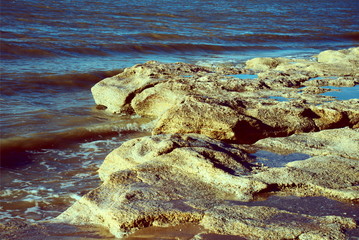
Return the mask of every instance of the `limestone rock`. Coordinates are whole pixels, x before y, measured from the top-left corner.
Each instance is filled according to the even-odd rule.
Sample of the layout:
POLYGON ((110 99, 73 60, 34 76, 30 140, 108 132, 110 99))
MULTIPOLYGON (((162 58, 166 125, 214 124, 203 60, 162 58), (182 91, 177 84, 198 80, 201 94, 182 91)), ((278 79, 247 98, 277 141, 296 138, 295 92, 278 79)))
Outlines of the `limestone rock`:
POLYGON ((246 68, 251 69, 255 71, 264 71, 269 70, 275 68, 279 65, 283 63, 289 62, 289 60, 284 58, 274 58, 264 57, 262 58, 256 58, 246 61, 246 68))
POLYGON ((314 157, 301 161, 297 161, 288 163, 285 168, 273 168, 263 172, 253 175, 254 179, 260 180, 281 191, 286 191, 299 196, 325 196, 340 199, 358 201, 359 197, 359 189, 356 182, 359 178, 359 141, 359 129, 342 128, 342 129, 323 130, 319 132, 298 134, 282 138, 267 138, 259 141, 254 145, 262 149, 270 149, 270 151, 282 153, 297 152, 308 154, 314 157))
POLYGON ((266 134, 267 137, 272 136, 286 136, 294 133, 314 131, 318 129, 313 120, 313 115, 312 117, 311 112, 306 104, 291 102, 265 103, 258 102, 257 104, 254 103, 245 109, 245 114, 259 120, 266 125, 271 127, 271 131, 266 134))
POLYGON ((295 134, 289 137, 277 138, 269 138, 260 140, 254 145, 262 149, 270 149, 275 152, 299 152, 315 156, 338 156, 351 159, 359 159, 359 141, 358 143, 359 135, 359 129, 343 128, 336 129, 324 130, 319 132, 295 134))
POLYGON ((103 80, 93 86, 91 90, 94 98, 97 105, 102 105, 106 107, 108 111, 115 113, 120 113, 132 110, 129 106, 132 99, 136 94, 165 80, 171 75, 183 75, 204 72, 210 72, 209 68, 202 67, 183 63, 163 64, 154 61, 150 61, 144 64, 138 64, 132 67, 126 69, 121 73, 115 76, 103 80))
MULTIPOLYGON (((134 139, 124 143, 123 145, 109 154, 99 169, 99 174, 101 179, 106 182, 110 177, 113 172, 129 169, 136 168, 142 164, 148 165, 154 162, 161 162, 159 164, 165 168, 176 168, 178 172, 184 171, 188 175, 195 176, 199 181, 202 180, 207 183, 213 182, 213 187, 218 188, 222 191, 224 186, 233 186, 227 189, 232 194, 240 193, 239 197, 247 198, 241 191, 245 189, 237 189, 241 185, 248 187, 244 185, 245 180, 241 179, 243 184, 236 185, 237 180, 234 176, 250 171, 252 167, 250 163, 252 160, 244 151, 237 147, 195 134, 185 135, 174 134, 176 135, 161 135, 134 139)), ((259 189, 266 186, 259 184, 259 189)), ((254 185, 251 189, 257 189, 254 185)))
POLYGON ((341 128, 346 126, 355 128, 359 128, 359 99, 350 99, 352 100, 338 101, 328 102, 318 106, 316 105, 310 107, 313 113, 313 120, 317 126, 321 129, 341 128))
POLYGON ((349 65, 353 65, 359 67, 359 47, 355 48, 348 49, 335 51, 333 50, 328 50, 321 52, 318 56, 318 62, 333 64, 338 64, 342 65, 344 64, 349 65))
POLYGON ((239 142, 253 142, 264 136, 265 126, 259 121, 255 119, 239 113, 230 107, 217 104, 213 104, 206 102, 189 100, 179 104, 162 115, 158 121, 153 131, 153 134, 172 133, 198 133, 215 139, 226 140, 236 140, 239 142))
POLYGON ((235 197, 244 200, 252 199, 252 192, 257 192, 266 187, 263 183, 236 176, 253 168, 249 162, 250 158, 241 150, 228 144, 195 135, 161 135, 132 140, 123 144, 119 149, 113 151, 106 159, 100 170, 100 175, 104 182, 100 187, 90 192, 57 218, 57 222, 69 222, 75 224, 98 224, 106 227, 116 236, 120 237, 124 234, 132 232, 140 228, 151 226, 164 226, 187 222, 198 222, 203 216, 203 208, 209 208, 222 199, 235 197))
MULTIPOLYGON (((253 238, 263 235, 271 239, 286 237, 290 238, 310 236, 318 237, 337 236, 333 239, 344 239, 341 228, 355 228, 355 223, 350 219, 338 217, 314 217, 281 211, 273 208, 259 207, 229 206, 225 200, 249 201, 257 194, 265 192, 276 191, 299 196, 325 196, 347 200, 357 200, 359 191, 355 185, 358 178, 359 167, 358 161, 341 156, 318 156, 302 161, 292 162, 282 168, 260 168, 252 164, 253 160, 243 149, 244 146, 226 143, 196 134, 182 134, 160 135, 143 137, 125 142, 122 146, 110 153, 98 171, 104 183, 87 194, 53 221, 77 224, 96 224, 108 228, 114 236, 121 237, 142 228, 153 226, 171 226, 182 223, 191 223, 203 225, 209 232, 236 235, 253 238), (288 218, 292 223, 288 225, 288 218)), ((355 147, 356 136, 350 128, 347 140, 348 148, 355 147)), ((308 139, 314 139, 321 132, 304 134, 295 136, 309 135, 308 139)), ((323 150, 330 149, 330 144, 322 144, 323 150)), ((331 135, 328 130, 326 137, 331 135)))
MULTIPOLYGON (((344 127, 358 127, 359 122, 357 109, 358 103, 352 100, 346 102, 340 101, 327 102, 333 98, 317 94, 328 90, 310 87, 300 90, 299 86, 321 86, 325 84, 352 86, 356 85, 359 81, 352 70, 348 71, 340 65, 306 60, 292 60, 281 58, 265 58, 249 60, 246 67, 257 66, 260 72, 257 79, 243 79, 225 74, 243 70, 223 67, 204 67, 181 63, 165 64, 152 61, 125 69, 123 73, 104 80, 95 85, 92 90, 97 104, 105 105, 108 111, 119 113, 125 112, 155 118, 152 134, 185 133, 199 133, 215 139, 234 141, 241 143, 252 143, 264 137, 286 136, 294 133, 316 131, 329 128, 344 127), (345 71, 351 76, 312 80, 309 79, 321 75, 336 74, 343 75, 345 71), (274 101, 270 99, 274 96, 284 97, 283 101, 274 101)), ((356 49, 341 51, 354 60, 356 49)))
POLYGON ((345 200, 350 200, 357 201, 359 198, 359 187, 355 185, 359 177, 359 161, 335 156, 327 156, 325 157, 313 157, 306 160, 291 162, 287 164, 285 168, 272 168, 252 176, 255 180, 261 180, 273 188, 299 196, 325 196, 345 200))
POLYGON ((322 196, 354 202, 359 198, 359 190, 357 184, 359 178, 358 133, 359 123, 359 99, 339 101, 327 96, 318 95, 321 84, 358 85, 357 56, 358 49, 354 48, 336 52, 324 52, 318 56, 318 61, 308 60, 292 60, 281 58, 260 58, 247 61, 246 69, 235 69, 231 67, 206 67, 181 63, 165 64, 152 61, 125 69, 123 73, 99 82, 92 89, 96 104, 105 106, 107 111, 115 113, 134 113, 155 118, 152 135, 127 141, 108 155, 98 171, 103 184, 87 194, 54 221, 78 224, 97 224, 108 228, 115 236, 119 237, 149 226, 168 226, 184 223, 192 223, 204 226, 209 233, 237 235, 255 239, 265 236, 265 239, 345 239, 341 229, 356 227, 352 220, 335 216, 317 217, 297 214, 266 207, 247 207, 228 204, 228 200, 249 201, 259 194, 275 192, 279 194, 302 196, 322 196), (261 167, 254 163, 255 159, 244 148, 264 149, 280 152, 299 152, 311 155, 310 159, 287 163, 284 167, 276 168, 261 167), (244 79, 228 75, 249 71, 258 71, 258 79, 244 79), (318 79, 311 83, 310 78, 327 75, 327 79, 318 79), (283 97, 282 101, 272 97, 283 97), (324 130, 332 128, 342 128, 334 130, 324 130), (303 90, 298 87, 309 86, 303 90))
POLYGON ((246 69, 251 69, 257 72, 264 72, 267 76, 270 72, 272 74, 277 72, 284 73, 292 72, 303 73, 309 77, 324 76, 343 76, 347 75, 358 76, 359 58, 359 47, 355 48, 340 50, 336 51, 332 50, 328 50, 321 52, 318 56, 316 61, 297 59, 290 61, 289 59, 279 58, 256 58, 246 61, 246 69))
POLYGON ((314 79, 309 81, 303 82, 303 85, 308 86, 326 86, 345 87, 352 87, 358 84, 359 84, 359 79, 355 77, 341 77, 335 78, 337 77, 334 77, 330 78, 314 79))
POLYGON ((217 99, 212 99, 196 97, 186 99, 168 110, 158 119, 152 132, 154 134, 183 133, 198 133, 215 139, 224 140, 230 140, 239 143, 253 143, 258 140, 266 137, 287 136, 295 133, 316 131, 324 129, 343 127, 347 126, 352 127, 356 127, 359 122, 358 101, 354 100, 342 101, 327 103, 318 106, 315 104, 310 104, 298 101, 276 102, 264 99, 259 99, 236 102, 225 98, 221 101, 217 99))

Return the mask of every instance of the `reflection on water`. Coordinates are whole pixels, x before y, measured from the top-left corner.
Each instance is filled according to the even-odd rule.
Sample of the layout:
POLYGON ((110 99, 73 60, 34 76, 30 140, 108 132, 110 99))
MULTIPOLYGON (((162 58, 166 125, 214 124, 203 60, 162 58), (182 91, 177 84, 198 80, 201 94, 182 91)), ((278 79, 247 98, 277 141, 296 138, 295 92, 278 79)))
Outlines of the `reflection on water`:
POLYGON ((285 97, 277 96, 269 96, 269 98, 277 101, 284 102, 289 101, 289 99, 285 97))
POLYGON ((257 162, 266 166, 271 167, 284 167, 287 163, 295 161, 304 160, 310 158, 311 156, 306 154, 300 153, 293 153, 285 155, 283 155, 263 150, 260 150, 250 155, 253 157, 255 157, 256 161, 257 162))
POLYGON ((353 87, 338 87, 326 86, 322 88, 332 89, 333 91, 322 93, 321 95, 334 97, 338 99, 338 100, 342 100, 359 99, 359 85, 357 85, 353 87))
POLYGON ((233 75, 228 75, 226 76, 238 78, 241 79, 254 79, 258 78, 258 75, 252 74, 237 74, 233 75))
MULTIPOLYGON (((341 202, 323 197, 308 197, 286 196, 278 196, 272 195, 264 200, 260 201, 245 202, 237 201, 228 201, 229 203, 238 205, 255 206, 264 206, 273 207, 278 209, 301 214, 316 216, 336 216, 347 217, 352 218, 358 222, 359 220, 359 204, 351 202, 341 202)), ((354 240, 359 238, 359 228, 355 229, 349 230, 345 233, 349 236, 349 238, 354 240)))

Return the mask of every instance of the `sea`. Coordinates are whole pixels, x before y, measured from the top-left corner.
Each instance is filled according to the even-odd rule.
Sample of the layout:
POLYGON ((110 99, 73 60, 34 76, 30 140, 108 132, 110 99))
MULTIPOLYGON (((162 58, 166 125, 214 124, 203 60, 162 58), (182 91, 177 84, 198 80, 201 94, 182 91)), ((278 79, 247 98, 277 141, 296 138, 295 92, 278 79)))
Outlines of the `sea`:
POLYGON ((148 135, 153 120, 134 116, 116 116, 104 113, 96 108, 90 89, 98 81, 121 72, 124 68, 151 60, 166 62, 183 62, 206 65, 226 64, 239 65, 254 57, 273 57, 310 58, 321 51, 329 49, 335 50, 359 46, 359 0, 308 0, 304 1, 282 0, 146 0, 139 1, 119 0, 55 0, 1 0, 0 8, 1 18, 1 36, 0 61, 1 71, 0 94, 1 163, 0 174, 0 223, 18 220, 36 222, 53 219, 83 195, 100 184, 97 171, 107 154, 129 139, 148 135))

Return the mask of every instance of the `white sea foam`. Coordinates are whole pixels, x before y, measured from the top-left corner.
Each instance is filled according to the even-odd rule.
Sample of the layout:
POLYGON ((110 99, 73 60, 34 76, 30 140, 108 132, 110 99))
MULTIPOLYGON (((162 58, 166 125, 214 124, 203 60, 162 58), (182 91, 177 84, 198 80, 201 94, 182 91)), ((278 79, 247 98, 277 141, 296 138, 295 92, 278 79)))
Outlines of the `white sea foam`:
POLYGON ((47 170, 56 170, 56 167, 50 166, 50 165, 45 162, 47 161, 42 161, 44 162, 40 162, 40 165, 44 166, 47 170))
POLYGON ((69 194, 69 197, 76 200, 80 200, 82 197, 76 194, 69 194))
POLYGON ((26 209, 25 214, 33 213, 37 213, 41 212, 40 206, 39 208, 37 201, 36 203, 35 201, 35 206, 33 207, 27 208, 27 211, 26 209))
POLYGON ((124 130, 141 131, 149 131, 153 129, 154 127, 155 121, 150 121, 150 122, 142 124, 136 123, 128 123, 121 129, 124 130))
POLYGON ((5 189, 5 190, 0 191, 0 197, 5 197, 13 195, 14 191, 9 189, 5 189))
POLYGON ((0 220, 8 219, 19 218, 15 216, 14 216, 8 211, 1 211, 0 214, 0 220))
POLYGON ((15 183, 22 183, 27 182, 20 179, 13 179, 12 182, 15 183))
POLYGON ((26 197, 22 199, 22 201, 31 202, 40 201, 44 198, 43 197, 35 195, 27 195, 26 197))
POLYGON ((69 181, 65 182, 61 182, 60 184, 61 188, 67 188, 75 186, 74 182, 70 182, 69 181))
POLYGON ((85 178, 90 176, 92 174, 84 173, 78 173, 80 174, 76 174, 75 177, 80 178, 85 178))

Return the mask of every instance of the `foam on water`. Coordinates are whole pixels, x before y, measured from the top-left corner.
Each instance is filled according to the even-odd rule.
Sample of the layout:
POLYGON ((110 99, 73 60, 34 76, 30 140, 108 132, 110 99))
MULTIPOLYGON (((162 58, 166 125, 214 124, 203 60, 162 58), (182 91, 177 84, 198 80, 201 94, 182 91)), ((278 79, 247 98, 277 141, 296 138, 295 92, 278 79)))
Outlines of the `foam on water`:
MULTIPOLYGON (((100 184, 97 171, 107 154, 114 149, 120 146, 122 142, 129 138, 143 136, 149 134, 146 132, 127 131, 126 135, 118 134, 112 137, 92 140, 85 140, 77 144, 69 145, 67 148, 31 150, 32 164, 11 169, 11 170, 0 168, 2 179, 0 195, 0 202, 3 208, 0 214, 0 218, 5 222, 15 218, 33 221, 48 219, 55 217, 86 193, 100 184)), ((138 124, 135 128, 141 128, 138 124)))

